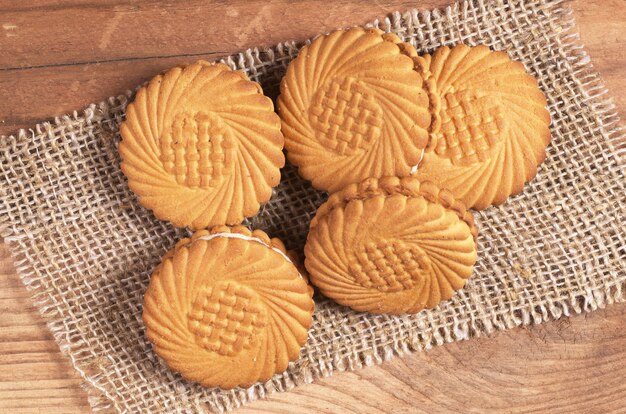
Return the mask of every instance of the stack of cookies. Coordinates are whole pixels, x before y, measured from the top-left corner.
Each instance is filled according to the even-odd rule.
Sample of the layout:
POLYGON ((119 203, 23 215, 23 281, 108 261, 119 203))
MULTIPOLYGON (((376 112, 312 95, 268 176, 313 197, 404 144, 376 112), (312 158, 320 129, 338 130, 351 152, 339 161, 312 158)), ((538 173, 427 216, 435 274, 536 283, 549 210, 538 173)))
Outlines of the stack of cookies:
POLYGON ((122 139, 119 149, 122 159, 121 167, 140 202, 159 218, 196 231, 190 238, 179 241, 153 272, 144 300, 143 316, 147 334, 157 354, 174 370, 186 377, 208 387, 232 388, 270 379, 275 373, 284 371, 290 361, 298 357, 312 323, 313 291, 305 279, 293 252, 287 251, 280 240, 271 238, 261 230, 252 231, 238 224, 257 213, 261 204, 267 202, 280 179, 280 169, 284 164, 284 140, 272 101, 264 95, 260 85, 225 65, 198 62, 185 67, 176 67, 156 77, 138 91, 134 101, 127 108, 125 121, 121 126, 122 139))
POLYGON ((316 38, 290 65, 282 82, 277 114, 260 86, 222 64, 197 63, 160 74, 138 91, 121 128, 122 169, 142 204, 173 225, 197 230, 189 239, 181 240, 153 272, 145 298, 143 315, 148 336, 157 354, 175 371, 208 387, 232 388, 266 380, 299 356, 313 318, 313 292, 305 276, 326 296, 357 311, 396 314, 415 313, 451 298, 470 278, 477 255, 477 231, 470 208, 481 209, 502 203, 534 177, 550 138, 546 99, 521 63, 512 61, 505 52, 493 52, 487 46, 440 48, 432 55, 419 56, 414 48, 397 37, 376 29, 352 28, 316 38), (280 180, 280 168, 284 165, 283 144, 290 161, 315 188, 331 193, 312 220, 304 252, 304 268, 298 264, 297 256, 259 229, 252 231, 240 225, 245 218, 256 214, 280 180))
POLYGON ((477 231, 468 208, 482 209, 503 202, 511 195, 519 193, 536 172, 543 159, 550 136, 548 127, 550 122, 545 99, 534 78, 526 73, 522 64, 510 60, 505 52, 493 52, 486 46, 471 47, 464 45, 440 48, 432 55, 419 56, 413 47, 395 36, 376 29, 354 28, 320 37, 304 48, 290 65, 282 83, 278 106, 289 159, 316 188, 330 192, 332 196, 319 209, 311 224, 305 248, 305 265, 311 281, 325 295, 355 310, 391 314, 414 313, 450 298, 470 277, 477 253, 476 245, 477 231))

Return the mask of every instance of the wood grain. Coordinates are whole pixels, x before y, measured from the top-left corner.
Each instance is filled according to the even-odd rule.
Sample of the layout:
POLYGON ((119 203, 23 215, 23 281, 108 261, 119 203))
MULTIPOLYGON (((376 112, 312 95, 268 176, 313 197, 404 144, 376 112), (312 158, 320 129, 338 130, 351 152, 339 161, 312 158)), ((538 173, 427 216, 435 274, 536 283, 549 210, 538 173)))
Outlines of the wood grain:
MULTIPOLYGON (((20 2, 0 1, 0 134, 5 134, 122 92, 177 63, 203 58, 211 60, 252 46, 273 44, 286 39, 302 39, 335 27, 363 23, 396 9, 427 8, 448 4, 448 0, 363 2, 352 0, 328 2, 311 0, 186 2, 144 1, 67 1, 43 0, 20 2)), ((450 344, 355 372, 342 374, 248 405, 240 413, 339 413, 498 412, 626 412, 626 334, 622 323, 626 318, 626 303, 598 311, 529 328, 513 330, 465 342, 450 344)), ((86 392, 80 387, 81 381, 61 353, 17 276, 5 245, 0 246, 0 413, 89 413, 86 392)), ((626 10, 620 0, 572 2, 582 38, 597 69, 602 73, 622 115, 626 114, 626 55, 626 10)))

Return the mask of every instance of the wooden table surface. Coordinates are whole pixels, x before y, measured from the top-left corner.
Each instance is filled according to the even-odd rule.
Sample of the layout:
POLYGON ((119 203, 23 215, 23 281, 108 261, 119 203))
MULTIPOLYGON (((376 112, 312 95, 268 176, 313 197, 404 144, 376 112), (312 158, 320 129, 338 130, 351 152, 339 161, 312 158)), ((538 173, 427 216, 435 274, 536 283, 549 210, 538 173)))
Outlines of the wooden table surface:
MULTIPOLYGON (((203 58, 212 60, 256 45, 271 45, 286 39, 302 39, 339 26, 361 24, 392 11, 445 6, 450 0, 394 1, 361 2, 354 0, 317 1, 313 0, 196 1, 180 2, 139 0, 130 2, 87 0, 28 0, 24 1, 0 0, 0 134, 9 134, 56 115, 60 115, 125 91, 170 66, 203 58)), ((515 329, 484 338, 452 344, 351 373, 343 373, 248 406, 238 412, 350 413, 455 412, 626 412, 626 304, 618 304, 595 312, 527 328, 515 329)), ((62 355, 17 276, 5 245, 0 244, 0 413, 89 413, 86 393, 81 387, 81 380, 62 355)), ((626 9, 620 0, 572 1, 581 36, 597 69, 601 72, 623 118, 626 106, 626 9)))

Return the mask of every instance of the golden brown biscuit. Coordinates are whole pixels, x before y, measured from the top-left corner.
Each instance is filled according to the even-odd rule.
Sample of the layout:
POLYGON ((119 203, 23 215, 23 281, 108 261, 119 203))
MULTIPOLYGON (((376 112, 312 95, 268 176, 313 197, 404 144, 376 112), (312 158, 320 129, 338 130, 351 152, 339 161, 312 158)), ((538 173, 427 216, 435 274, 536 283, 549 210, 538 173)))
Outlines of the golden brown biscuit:
POLYGON ((264 95, 260 85, 247 79, 243 73, 234 71, 224 64, 211 64, 201 61, 184 67, 177 67, 157 76, 138 91, 134 101, 127 108, 126 119, 121 126, 122 139, 119 148, 122 159, 121 168, 128 178, 129 186, 138 195, 140 203, 152 210, 157 217, 171 222, 178 227, 203 228, 226 224, 240 224, 245 217, 253 216, 263 203, 269 200, 273 189, 280 181, 280 169, 284 164, 283 147, 284 139, 280 131, 280 120, 273 110, 273 102, 264 95))
POLYGON ((440 107, 440 126, 432 133, 431 141, 418 168, 416 175, 421 181, 431 181, 449 190, 470 208, 482 209, 492 205, 501 204, 510 196, 522 191, 524 184, 533 178, 545 157, 545 150, 550 140, 550 116, 546 106, 546 98, 539 88, 536 80, 526 72, 522 63, 511 61, 506 52, 492 52, 485 46, 470 47, 465 45, 458 45, 453 48, 443 47, 438 49, 432 57, 428 56, 415 60, 428 81, 434 86, 440 102, 430 101, 440 107))
POLYGON ((291 62, 281 84, 281 93, 278 104, 288 157, 304 178, 311 180, 314 187, 332 192, 367 178, 389 175, 408 175, 421 156, 422 150, 427 144, 431 120, 428 97, 423 87, 423 79, 415 69, 413 60, 409 55, 415 52, 411 46, 400 42, 399 37, 374 29, 353 28, 349 30, 340 30, 318 38, 301 50, 297 58, 291 62))
POLYGON ((208 387, 232 388, 270 379, 274 374, 285 370, 289 362, 297 358, 307 338, 307 331, 311 324, 314 307, 311 288, 300 274, 279 239, 271 239, 261 230, 250 231, 241 225, 233 228, 222 226, 210 231, 198 231, 189 239, 181 240, 174 249, 167 253, 153 274, 144 299, 143 317, 148 337, 153 344, 155 352, 173 369, 189 379, 208 387))
POLYGON ((477 232, 471 213, 446 190, 441 190, 431 183, 421 183, 413 177, 387 177, 379 179, 369 179, 359 184, 354 184, 332 195, 318 210, 312 222, 305 247, 305 264, 311 281, 325 295, 344 305, 359 311, 398 314, 419 312, 453 296, 454 292, 462 287, 470 276, 476 259, 476 242, 477 232))

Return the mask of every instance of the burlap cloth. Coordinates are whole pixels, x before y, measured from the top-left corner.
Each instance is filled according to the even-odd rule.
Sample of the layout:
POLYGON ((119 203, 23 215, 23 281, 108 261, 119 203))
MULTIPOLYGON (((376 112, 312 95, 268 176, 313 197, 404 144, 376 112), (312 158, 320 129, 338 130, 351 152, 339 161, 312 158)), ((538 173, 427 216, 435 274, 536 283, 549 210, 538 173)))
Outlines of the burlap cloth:
MULTIPOLYGON (((552 119, 552 139, 545 164, 524 192, 503 205, 475 214, 480 228, 479 259, 472 280, 451 300, 413 316, 377 316, 353 312, 318 297, 313 327, 300 359, 267 383, 229 391, 202 388, 169 371, 152 352, 141 319, 142 297, 152 270, 162 254, 186 233, 158 220, 138 204, 119 168, 118 130, 129 96, 117 97, 74 114, 0 140, 1 233, 14 256, 16 268, 62 349, 87 383, 93 409, 115 409, 122 412, 199 412, 228 410, 272 392, 285 390, 343 370, 352 370, 416 350, 523 325, 534 324, 624 300, 626 198, 623 161, 624 142, 615 111, 575 34, 570 9, 559 2, 476 1, 458 4, 441 11, 397 13, 375 24, 413 43, 421 51, 431 51, 442 44, 483 44, 510 52, 511 57, 522 61, 547 95, 552 119)), ((310 218, 326 196, 315 191, 288 166, 271 202, 247 224, 283 239, 289 248, 302 248, 310 218)), ((242 70, 273 94, 286 67, 299 48, 290 41, 265 51, 252 50, 224 59, 231 67, 242 70)))

